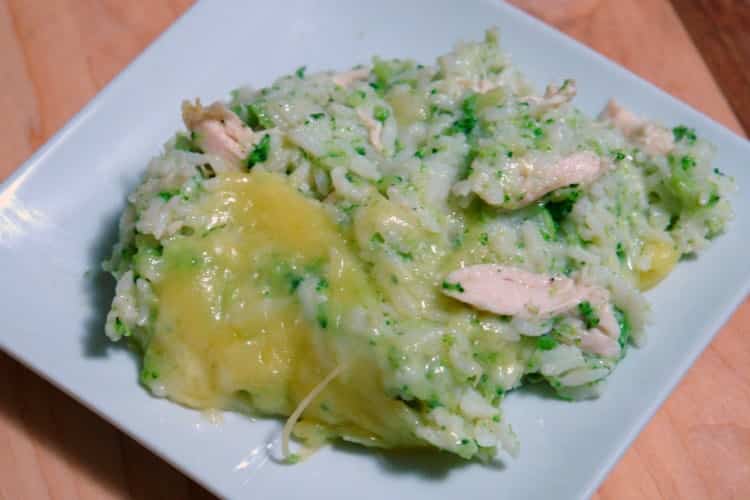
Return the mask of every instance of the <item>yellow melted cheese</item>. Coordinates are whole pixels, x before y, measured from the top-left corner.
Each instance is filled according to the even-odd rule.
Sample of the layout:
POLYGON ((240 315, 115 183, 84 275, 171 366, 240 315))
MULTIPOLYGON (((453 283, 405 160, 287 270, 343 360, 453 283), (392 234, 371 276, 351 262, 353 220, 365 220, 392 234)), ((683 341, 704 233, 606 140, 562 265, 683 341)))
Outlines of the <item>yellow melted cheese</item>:
POLYGON ((219 187, 204 196, 200 210, 204 213, 226 214, 228 223, 203 235, 176 236, 164 244, 165 277, 154 285, 159 309, 145 358, 146 382, 180 403, 201 409, 233 407, 239 399, 262 414, 289 415, 303 398, 334 368, 343 364, 344 370, 302 414, 308 428, 322 425, 329 433, 372 445, 409 447, 419 444, 413 433, 418 417, 405 404, 386 395, 374 348, 365 336, 344 334, 349 311, 356 307, 375 309, 376 297, 334 222, 320 203, 306 198, 287 184, 281 176, 256 170, 251 173, 222 176, 219 187), (295 289, 307 269, 315 269, 327 282, 328 300, 325 304, 326 321, 306 317, 295 289))
POLYGON ((637 276, 639 289, 644 291, 652 288, 667 277, 671 273, 679 259, 679 254, 673 244, 660 240, 653 239, 645 241, 643 247, 642 254, 650 259, 650 265, 648 270, 638 272, 637 276))

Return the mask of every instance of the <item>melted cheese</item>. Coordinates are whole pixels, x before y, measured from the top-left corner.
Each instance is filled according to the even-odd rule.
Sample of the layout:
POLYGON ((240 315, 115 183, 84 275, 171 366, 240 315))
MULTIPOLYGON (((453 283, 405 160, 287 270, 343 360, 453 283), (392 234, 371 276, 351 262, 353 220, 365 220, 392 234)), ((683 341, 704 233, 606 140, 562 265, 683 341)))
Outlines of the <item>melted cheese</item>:
POLYGON ((679 254, 672 244, 659 240, 649 240, 644 243, 642 253, 650 259, 650 265, 648 270, 638 272, 638 285, 641 290, 649 290, 655 286, 669 275, 674 268, 679 259, 679 254))
POLYGON ((375 295, 331 217, 320 203, 303 197, 278 175, 257 171, 223 177, 217 189, 204 197, 202 212, 228 215, 229 224, 203 235, 177 236, 164 243, 165 278, 154 285, 159 302, 154 332, 144 357, 148 383, 178 402, 201 409, 231 407, 239 397, 258 413, 288 415, 330 371, 339 366, 346 367, 303 412, 307 430, 316 426, 347 439, 383 446, 410 446, 419 444, 412 432, 418 423, 416 414, 400 401, 386 396, 375 350, 364 333, 377 334, 374 325, 364 325, 372 331, 344 334, 351 311, 357 307, 372 312, 378 310, 375 295), (312 276, 326 284, 326 323, 307 317, 300 300, 300 281, 312 276))

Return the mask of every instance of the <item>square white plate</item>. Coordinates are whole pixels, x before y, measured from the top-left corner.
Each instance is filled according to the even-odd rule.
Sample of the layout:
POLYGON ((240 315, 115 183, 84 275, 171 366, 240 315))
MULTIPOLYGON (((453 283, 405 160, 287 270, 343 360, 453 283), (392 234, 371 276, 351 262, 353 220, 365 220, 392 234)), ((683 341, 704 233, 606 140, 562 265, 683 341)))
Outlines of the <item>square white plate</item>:
POLYGON ((239 415, 227 414, 221 424, 212 424, 197 413, 149 396, 137 383, 137 364, 125 350, 109 345, 103 335, 103 319, 112 295, 112 283, 96 271, 115 238, 116 218, 149 159, 179 126, 179 105, 182 98, 200 96, 208 102, 244 82, 260 87, 306 63, 311 71, 347 67, 368 61, 371 55, 409 56, 429 63, 460 39, 478 39, 491 24, 500 26, 503 46, 538 87, 573 76, 579 82, 578 106, 593 114, 614 94, 630 108, 668 124, 686 123, 719 147, 716 166, 735 176, 741 189, 750 187, 750 144, 714 122, 563 35, 502 3, 477 1, 338 0, 257 2, 201 2, 164 34, 6 182, 0 192, 0 318, 0 346, 219 495, 260 498, 526 498, 571 498, 589 495, 750 289, 750 267, 745 259, 750 242, 750 196, 735 196, 736 221, 699 260, 681 264, 669 280, 649 295, 655 311, 648 347, 632 351, 613 375, 605 395, 600 400, 572 404, 521 391, 510 395, 505 408, 522 442, 521 456, 500 468, 460 462, 440 454, 401 458, 349 447, 328 448, 299 466, 281 466, 267 460, 264 444, 280 426, 278 421, 252 421, 239 415))

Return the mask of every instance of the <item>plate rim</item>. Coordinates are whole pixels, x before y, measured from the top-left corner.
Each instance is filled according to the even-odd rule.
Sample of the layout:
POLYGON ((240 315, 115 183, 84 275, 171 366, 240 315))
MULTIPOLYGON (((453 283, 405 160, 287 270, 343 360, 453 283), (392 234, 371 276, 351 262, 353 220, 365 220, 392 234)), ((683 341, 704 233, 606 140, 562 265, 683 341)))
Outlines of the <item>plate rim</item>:
MULTIPOLYGON (((667 380, 661 382, 660 389, 647 408, 628 424, 629 429, 617 443, 581 488, 585 497, 590 497, 600 485, 697 360, 750 293, 750 280, 746 280, 716 314, 705 328, 711 333, 700 338, 671 371, 667 380)), ((214 3, 197 1, 187 9, 156 37, 41 146, 7 176, 0 184, 0 197, 11 190, 60 146, 96 111, 100 104, 126 80, 135 67, 142 65, 160 45, 204 8, 216 8, 214 3)), ((627 78, 647 88, 661 101, 666 101, 717 134, 725 137, 739 147, 747 147, 750 142, 734 131, 695 108, 591 48, 521 9, 502 0, 473 0, 505 9, 540 31, 593 61, 596 65, 606 67, 620 77, 627 78)), ((221 487, 200 471, 183 462, 178 456, 155 441, 146 438, 97 405, 95 399, 81 393, 65 382, 56 378, 43 366, 0 338, 0 349, 59 390, 149 450, 219 498, 226 494, 221 487)))

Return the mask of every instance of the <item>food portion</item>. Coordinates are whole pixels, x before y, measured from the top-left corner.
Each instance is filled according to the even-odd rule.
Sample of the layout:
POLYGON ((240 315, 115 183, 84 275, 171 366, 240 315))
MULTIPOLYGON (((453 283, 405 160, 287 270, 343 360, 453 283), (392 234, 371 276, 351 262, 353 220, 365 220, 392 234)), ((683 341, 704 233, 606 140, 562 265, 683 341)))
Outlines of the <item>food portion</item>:
POLYGON ((381 60, 343 72, 308 73, 304 67, 261 90, 234 90, 229 101, 204 106, 199 101, 183 103, 184 127, 151 162, 121 218, 119 241, 105 267, 119 280, 105 331, 112 340, 127 339, 142 356, 141 381, 152 393, 198 409, 228 409, 287 418, 283 436, 285 455, 291 433, 310 450, 333 438, 384 448, 438 447, 468 459, 489 460, 502 451, 515 455, 519 444, 501 408, 507 393, 529 383, 548 383, 562 399, 595 398, 630 344, 642 344, 649 306, 642 292, 662 281, 683 257, 698 253, 723 231, 732 211, 727 196, 734 182, 712 166, 713 147, 684 125, 668 129, 637 116, 612 101, 596 120, 571 105, 577 86, 569 79, 538 96, 498 47, 497 33, 489 31, 481 43, 462 43, 430 67, 407 60, 381 60))

